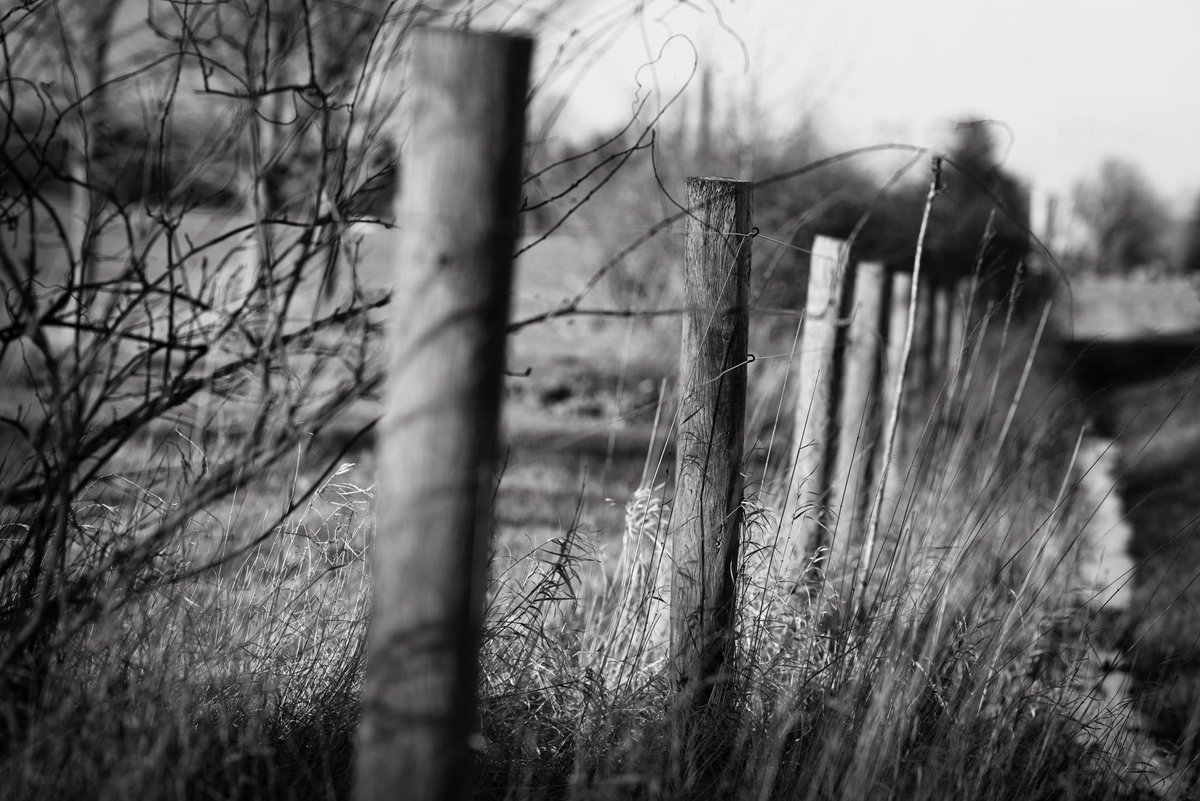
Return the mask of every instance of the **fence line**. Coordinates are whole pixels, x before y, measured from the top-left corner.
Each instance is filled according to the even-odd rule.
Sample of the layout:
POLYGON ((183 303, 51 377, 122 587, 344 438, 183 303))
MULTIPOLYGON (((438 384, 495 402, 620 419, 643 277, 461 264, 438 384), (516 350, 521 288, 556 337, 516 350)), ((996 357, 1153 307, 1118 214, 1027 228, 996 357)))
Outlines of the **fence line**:
MULTIPOLYGON (((477 683, 490 491, 498 448, 498 419, 516 240, 525 97, 532 43, 526 38, 424 29, 412 41, 410 158, 396 212, 401 234, 394 270, 392 346, 378 453, 380 479, 371 620, 358 751, 357 799, 392 798, 399 787, 417 801, 460 798, 469 774, 469 744, 478 724, 477 683)), ((735 598, 744 498, 742 471, 747 383, 752 183, 720 178, 689 178, 672 548, 669 670, 679 713, 673 746, 675 777, 696 788, 703 775, 702 753, 721 733, 697 722, 705 709, 718 709, 735 640, 735 598)), ((893 404, 902 399, 907 336, 915 330, 914 385, 941 383, 958 361, 969 318, 955 292, 898 272, 892 279, 880 261, 850 266, 850 243, 818 235, 812 249, 793 403, 795 460, 782 509, 786 565, 799 585, 810 563, 854 577, 871 565, 852 566, 853 536, 871 531, 861 548, 869 560, 879 501, 874 485, 887 480, 879 445, 890 445, 895 417, 884 442, 878 396, 883 386, 893 404)))

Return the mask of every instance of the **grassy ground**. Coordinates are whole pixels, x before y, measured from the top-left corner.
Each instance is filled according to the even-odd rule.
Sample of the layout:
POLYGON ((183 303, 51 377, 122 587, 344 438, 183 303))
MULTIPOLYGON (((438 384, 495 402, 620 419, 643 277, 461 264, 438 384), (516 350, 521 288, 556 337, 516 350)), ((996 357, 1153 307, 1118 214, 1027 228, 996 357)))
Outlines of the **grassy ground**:
MULTIPOLYGON (((830 598, 828 611, 792 607, 773 559, 781 530, 758 495, 747 536, 736 682, 742 703, 718 725, 730 737, 708 745, 713 768, 703 797, 755 798, 1138 797, 1137 750, 1109 712, 1087 706, 1086 625, 1068 570, 1049 567, 1071 563, 1063 542, 1073 541, 1079 520, 1056 510, 1053 488, 1064 484, 1073 414, 1056 414, 1071 392, 1037 369, 1011 442, 989 450, 1009 403, 989 404, 991 377, 1005 376, 997 396, 1011 400, 1015 375, 1031 343, 1026 330, 1011 340, 1004 360, 994 340, 960 392, 971 401, 958 406, 923 394, 914 418, 929 425, 914 439, 912 464, 892 515, 885 550, 896 558, 865 621, 847 620, 839 598, 830 598)), ((546 638, 529 673, 505 672, 489 681, 495 718, 484 726, 489 744, 485 797, 557 797, 560 791, 579 798, 688 797, 697 790, 671 782, 672 710, 664 703, 662 626, 667 604, 658 518, 630 510, 638 525, 629 527, 606 595, 618 610, 597 612, 596 589, 551 581, 540 597, 568 597, 579 601, 539 604, 530 614, 530 628, 546 638)), ((554 565, 581 565, 552 551, 540 557, 554 565)), ((516 599, 539 596, 526 587, 507 587, 516 599)))
MULTIPOLYGON (((756 316, 752 333, 750 455, 737 646, 727 698, 706 728, 719 735, 694 744, 708 767, 689 780, 679 766, 664 639, 669 597, 669 493, 671 386, 677 360, 678 320, 577 317, 525 329, 512 337, 505 410, 508 459, 497 500, 498 526, 483 667, 484 711, 475 785, 481 798, 1137 798, 1139 750, 1110 711, 1089 702, 1088 621, 1070 565, 1083 510, 1058 501, 1071 476, 1072 415, 1056 376, 1036 368, 1019 405, 1012 398, 1032 343, 1028 326, 1000 337, 1001 318, 992 319, 988 343, 956 389, 923 387, 909 406, 910 429, 867 614, 856 619, 836 591, 815 599, 793 595, 794 570, 777 559, 783 527, 773 511, 788 438, 785 385, 795 321, 756 316)), ((317 477, 313 461, 378 410, 367 398, 295 456, 191 517, 175 550, 162 554, 162 585, 81 633, 46 679, 43 715, 0 765, 16 797, 343 798, 348 795, 372 537, 371 498, 379 489, 366 442, 345 455, 345 464, 291 511, 289 498, 317 477), (222 568, 191 577, 188 566, 216 554, 230 555, 222 568), (262 530, 272 533, 262 544, 242 550, 262 530)), ((95 525, 121 531, 120 517, 139 505, 154 512, 172 505, 171 487, 246 443, 236 435, 209 437, 200 448, 181 448, 177 433, 159 431, 113 461, 111 486, 132 485, 125 501, 116 492, 84 498, 95 525), (158 459, 167 464, 150 483, 135 472, 158 459)), ((534 250, 519 266, 516 317, 540 312, 577 292, 608 248, 597 239, 560 239, 534 250)), ((386 237, 365 243, 364 281, 386 282, 386 237)), ((586 306, 622 303, 629 289, 603 285, 586 306)), ((766 244, 757 258, 795 258, 766 244)), ((660 308, 673 305, 669 288, 652 297, 660 308)), ((234 406, 221 420, 238 427, 234 406)))

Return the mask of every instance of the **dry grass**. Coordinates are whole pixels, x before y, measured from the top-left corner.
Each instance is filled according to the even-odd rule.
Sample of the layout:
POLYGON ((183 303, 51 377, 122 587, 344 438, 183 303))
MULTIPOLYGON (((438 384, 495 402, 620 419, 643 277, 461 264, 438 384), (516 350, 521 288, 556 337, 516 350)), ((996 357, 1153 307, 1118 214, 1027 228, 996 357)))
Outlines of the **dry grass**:
MULTIPOLYGON (((59 652, 43 689, 34 723, 21 742, 9 744, 0 763, 12 798, 242 797, 323 798, 346 795, 367 596, 366 553, 371 537, 370 490, 352 482, 354 465, 348 464, 323 483, 308 502, 279 522, 261 545, 249 547, 265 521, 274 520, 286 507, 278 476, 247 484, 237 496, 188 520, 178 549, 160 555, 159 587, 106 614, 59 652), (221 568, 192 575, 192 567, 225 559, 221 568)), ((172 502, 144 489, 156 504, 172 502)))
MULTIPOLYGON (((1088 508, 1073 499, 1073 451, 1079 418, 1052 372, 1037 366, 1019 399, 1014 395, 1033 343, 1029 331, 990 332, 958 384, 918 393, 909 401, 903 459, 886 508, 884 536, 865 617, 852 615, 835 573, 819 603, 791 596, 794 569, 780 562, 776 499, 789 432, 781 416, 790 343, 761 336, 752 375, 752 444, 733 691, 708 727, 718 735, 705 740, 703 786, 690 786, 679 769, 667 658, 669 489, 662 471, 672 401, 657 380, 673 371, 676 353, 663 346, 674 324, 582 319, 566 345, 531 330, 517 336, 514 367, 534 372, 510 381, 509 432, 514 452, 497 502, 501 528, 493 567, 483 667, 483 712, 475 786, 481 798, 1122 798, 1144 792, 1142 744, 1113 712, 1091 698, 1095 666, 1087 660, 1092 621, 1073 570, 1088 508), (598 404, 595 415, 572 402, 598 404)), ((188 518, 172 548, 158 555, 160 580, 153 590, 109 612, 60 651, 26 738, 9 745, 0 765, 13 798, 347 798, 350 788, 371 541, 371 461, 323 480, 308 455, 300 454, 188 518), (221 568, 190 575, 189 567, 229 555, 221 568), (319 490, 289 512, 313 480, 319 490)), ((113 461, 111 474, 83 502, 98 533, 119 538, 131 516, 160 513, 176 502, 182 473, 237 452, 246 435, 234 427, 201 443, 172 432, 113 461)), ((555 272, 563 251, 526 269, 526 291, 555 272)), ((370 400, 355 411, 369 418, 370 400)))
POLYGON ((931 420, 890 529, 891 568, 872 583, 874 603, 864 619, 852 618, 835 592, 817 609, 788 596, 789 573, 775 556, 779 527, 770 510, 750 500, 740 593, 739 649, 732 669, 737 693, 720 713, 724 736, 710 742, 703 788, 682 785, 671 757, 672 710, 665 667, 669 582, 666 518, 660 488, 643 487, 631 502, 624 538, 605 571, 591 565, 596 543, 581 546, 577 530, 535 554, 536 566, 512 584, 500 581, 485 671, 488 702, 481 783, 486 797, 926 798, 1131 797, 1142 791, 1140 744, 1111 710, 1091 702, 1086 642, 1089 617, 1072 566, 1087 509, 1063 501, 1071 476, 1071 437, 1061 419, 1043 412, 1040 425, 1012 428, 995 462, 975 457, 999 426, 986 383, 967 403, 942 405, 931 420))
MULTIPOLYGON (((1091 698, 1095 666, 1087 661, 1090 615, 1073 568, 1089 509, 1071 500, 1076 419, 1053 375, 1036 366, 1019 399, 1015 391, 1034 343, 1026 330, 989 333, 959 382, 911 398, 907 441, 887 510, 882 547, 865 616, 853 616, 836 573, 818 603, 790 595, 794 570, 777 558, 781 526, 773 511, 787 426, 779 421, 785 359, 764 359, 755 366, 756 449, 742 558, 738 647, 731 669, 733 691, 711 724, 702 787, 686 783, 672 739, 675 716, 666 669, 670 511, 659 448, 625 457, 624 470, 636 470, 616 538, 602 525, 621 509, 589 519, 591 499, 575 494, 579 509, 533 518, 546 483, 567 471, 529 463, 507 477, 498 501, 510 536, 501 542, 493 566, 483 667, 483 714, 475 786, 481 798, 1125 798, 1145 790, 1142 744, 1111 709, 1091 698)), ((3 759, 13 797, 316 798, 348 798, 368 580, 370 464, 336 473, 290 515, 288 500, 312 479, 310 461, 301 456, 191 519, 176 551, 162 554, 162 586, 100 619, 55 663, 34 728, 3 759), (190 576, 187 566, 235 553, 220 569, 190 576), (241 553, 266 528, 271 536, 241 553)), ((643 410, 636 419, 618 394, 595 425, 602 443, 613 430, 657 440, 643 410)), ((664 365, 611 359, 589 381, 642 383, 664 365)), ((130 496, 151 507, 171 504, 162 474, 155 486, 140 484, 123 501, 95 499, 104 513, 128 514, 130 496)), ((535 417, 534 390, 510 399, 516 422, 535 417)), ((657 426, 669 426, 670 395, 655 393, 657 426)), ((535 426, 515 425, 513 441, 537 442, 535 426)), ((217 437, 209 447, 237 449, 239 439, 217 437)), ((561 426, 567 436, 580 417, 567 413, 561 426)), ((625 338, 619 323, 603 334, 625 338)), ((121 526, 100 513, 95 524, 121 526)), ((149 452, 125 463, 151 462, 149 452)))

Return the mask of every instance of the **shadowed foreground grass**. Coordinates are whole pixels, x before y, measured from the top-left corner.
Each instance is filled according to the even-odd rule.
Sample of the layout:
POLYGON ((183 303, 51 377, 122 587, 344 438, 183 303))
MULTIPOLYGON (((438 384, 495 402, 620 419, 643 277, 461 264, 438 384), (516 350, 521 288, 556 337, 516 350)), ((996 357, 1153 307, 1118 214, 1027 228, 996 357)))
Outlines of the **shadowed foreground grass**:
MULTIPOLYGON (((849 601, 830 589, 817 600, 792 593, 796 569, 780 563, 780 522, 773 513, 770 481, 746 505, 736 651, 720 698, 681 750, 667 665, 670 504, 653 477, 630 500, 619 543, 573 526, 528 554, 496 559, 492 571, 482 675, 483 712, 474 785, 478 798, 997 799, 1150 797, 1145 751, 1119 710, 1089 699, 1097 674, 1087 658, 1091 621, 1074 567, 1087 516, 1070 489, 1084 467, 1073 464, 1080 417, 1051 379, 1036 374, 1018 403, 1012 385, 1028 350, 1008 342, 1016 368, 988 348, 952 391, 912 404, 913 431, 897 482, 864 616, 851 616, 849 601), (1006 427, 1007 411, 1023 408, 1006 427)), ((234 521, 269 517, 287 490, 265 477, 224 508, 206 510, 184 552, 164 554, 160 588, 111 613, 62 650, 31 709, 26 737, 2 747, 6 798, 340 799, 349 797, 367 600, 371 490, 350 465, 333 476, 264 543, 241 554, 234 521), (215 550, 231 556, 219 571, 188 575, 188 564, 209 559, 215 550)))

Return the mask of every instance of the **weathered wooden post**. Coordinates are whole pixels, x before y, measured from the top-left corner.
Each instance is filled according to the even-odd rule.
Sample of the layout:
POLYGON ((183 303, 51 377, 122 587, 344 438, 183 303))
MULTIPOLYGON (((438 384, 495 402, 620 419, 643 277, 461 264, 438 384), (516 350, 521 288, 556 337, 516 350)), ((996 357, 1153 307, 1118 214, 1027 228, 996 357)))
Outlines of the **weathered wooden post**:
POLYGON ((945 284, 936 284, 933 288, 933 319, 931 349, 931 365, 934 381, 940 384, 945 382, 949 373, 950 357, 951 299, 950 292, 945 284))
POLYGON ((938 383, 945 383, 949 369, 950 341, 950 293, 945 284, 934 284, 934 340, 931 345, 932 353, 934 357, 934 374, 938 383))
POLYGON ((835 416, 837 405, 833 392, 839 321, 849 248, 845 241, 817 235, 813 245, 801 339, 794 412, 794 460, 784 512, 784 524, 790 530, 787 558, 798 571, 818 549, 829 546, 828 492, 832 467, 836 454, 835 416))
POLYGON ((913 341, 909 369, 909 387, 923 396, 929 394, 930 385, 934 382, 932 359, 932 349, 934 322, 934 311, 932 285, 926 278, 918 281, 915 291, 915 311, 913 327, 913 341))
POLYGON ((854 276, 849 328, 842 356, 843 369, 838 417, 838 443, 836 449, 836 466, 830 486, 830 506, 838 515, 830 562, 839 569, 850 569, 853 542, 863 524, 870 488, 870 469, 879 433, 876 411, 882 334, 881 330, 886 273, 882 262, 858 262, 854 276))
MULTIPOLYGON (((902 379, 905 340, 908 326, 912 284, 912 273, 895 271, 891 276, 891 288, 887 321, 886 348, 881 381, 882 415, 889 415, 892 410, 886 406, 898 402, 902 407, 897 410, 898 420, 904 420, 903 405, 905 394, 902 387, 896 385, 902 379)), ((873 476, 882 481, 884 495, 890 497, 893 471, 883 462, 883 448, 877 448, 875 454, 873 476)))
POLYGON ((887 317, 886 356, 884 363, 884 373, 881 382, 885 398, 891 399, 896 389, 895 385, 901 373, 905 337, 909 319, 909 310, 912 281, 912 273, 896 271, 892 273, 889 309, 887 317))
POLYGON ((971 294, 973 291, 974 281, 972 277, 959 279, 949 293, 949 316, 947 342, 949 372, 952 377, 952 392, 957 390, 958 377, 962 367, 962 361, 967 338, 967 331, 969 324, 969 308, 972 304, 971 294))
POLYGON ((720 685, 725 659, 733 644, 734 593, 742 513, 743 484, 741 475, 747 378, 748 314, 750 255, 751 182, 716 178, 688 178, 687 185, 689 216, 685 238, 685 309, 682 332, 680 404, 676 451, 676 482, 672 554, 675 565, 671 590, 671 674, 686 708, 703 708, 720 685))
POLYGON ((396 211, 401 234, 393 268, 394 285, 385 408, 379 432, 377 530, 373 570, 373 592, 362 715, 358 741, 356 798, 362 801, 403 798, 418 801, 463 799, 470 765, 469 737, 477 730, 477 679, 491 490, 493 486, 513 255, 517 239, 525 103, 532 42, 524 37, 422 29, 411 38, 411 120, 403 188, 396 211))

